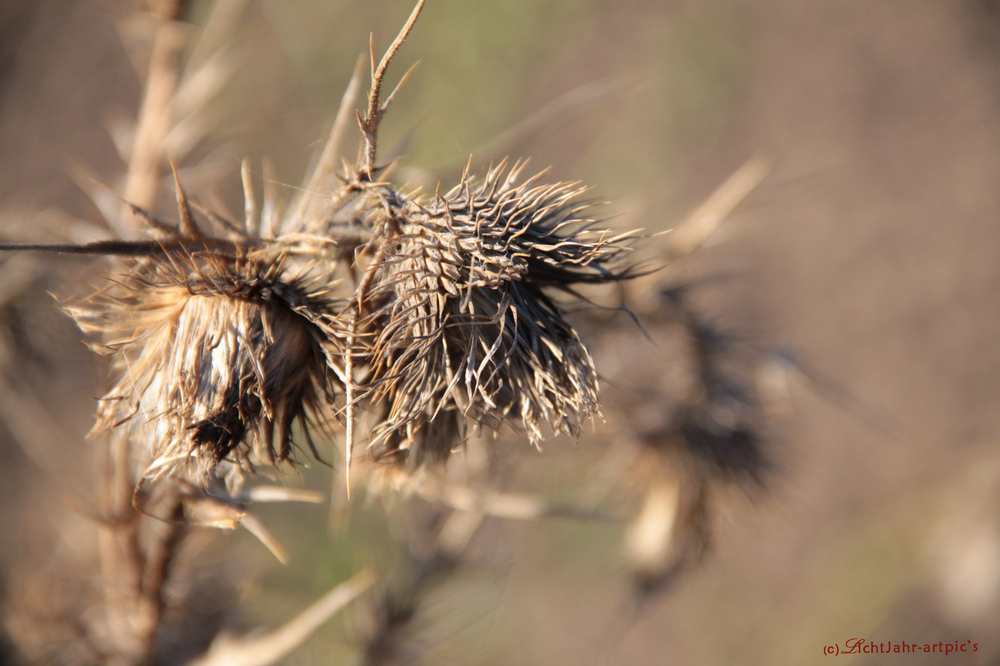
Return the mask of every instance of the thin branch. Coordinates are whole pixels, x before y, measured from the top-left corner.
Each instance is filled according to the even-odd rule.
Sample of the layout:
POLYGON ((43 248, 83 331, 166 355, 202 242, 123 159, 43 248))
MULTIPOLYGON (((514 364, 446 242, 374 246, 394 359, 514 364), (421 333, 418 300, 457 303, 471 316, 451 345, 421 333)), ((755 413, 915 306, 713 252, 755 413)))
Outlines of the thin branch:
POLYGON ((358 312, 353 309, 350 316, 346 341, 345 366, 345 425, 345 480, 347 496, 350 500, 351 482, 350 478, 353 455, 355 412, 355 394, 353 350, 357 328, 358 312))
POLYGON ((669 236, 668 253, 672 259, 689 255, 703 245, 717 228, 760 183, 770 171, 770 164, 760 156, 756 156, 745 163, 711 193, 707 199, 681 224, 677 226, 669 236))
POLYGON ((319 504, 323 502, 325 498, 323 493, 306 489, 292 488, 281 486, 262 485, 252 487, 234 497, 235 501, 264 503, 277 502, 299 502, 319 504))
POLYGON ((187 253, 244 247, 254 247, 258 245, 251 241, 232 242, 206 238, 202 242, 192 241, 187 242, 177 241, 120 241, 116 240, 100 241, 82 244, 0 243, 0 251, 24 251, 69 254, 115 256, 149 256, 160 255, 173 251, 181 251, 187 253))
POLYGON ((195 223, 192 211, 188 203, 186 195, 181 185, 176 166, 168 154, 167 158, 173 175, 175 186, 175 191, 180 220, 179 230, 181 235, 186 238, 194 240, 199 240, 204 237, 202 233, 195 223))
MULTIPOLYGON (((182 25, 174 19, 181 14, 184 0, 166 1, 160 15, 163 21, 156 29, 151 50, 144 97, 141 105, 123 193, 124 198, 148 209, 154 204, 159 183, 161 151, 164 140, 171 128, 174 100, 178 88, 180 56, 186 40, 186 35, 182 25)), ((134 236, 134 225, 123 224, 120 230, 124 238, 134 236)))
POLYGON ((368 290, 378 268, 385 259, 386 245, 381 245, 362 277, 349 304, 351 310, 349 318, 346 339, 345 378, 345 417, 346 421, 345 444, 347 495, 350 496, 350 475, 353 456, 355 409, 355 393, 353 347, 358 333, 358 321, 363 309, 368 290))
POLYGON ((195 70, 196 75, 204 70, 204 65, 208 60, 222 51, 231 43, 248 4, 250 0, 226 0, 214 2, 210 14, 191 49, 188 59, 187 71, 195 70))
POLYGON ((251 236, 259 236, 260 228, 257 206, 252 177, 251 165, 249 159, 245 158, 241 164, 241 175, 244 194, 245 222, 244 226, 247 234, 251 236))
POLYGON ((615 522, 619 520, 613 516, 591 508, 552 503, 543 498, 527 495, 475 490, 471 488, 452 484, 424 484, 418 492, 424 499, 440 502, 456 510, 464 512, 478 512, 495 517, 519 520, 534 520, 544 518, 561 517, 600 522, 615 522))
POLYGON ((251 514, 245 512, 240 520, 241 525, 264 545, 281 564, 286 565, 289 560, 287 552, 261 521, 251 514))
POLYGON ((380 114, 384 114, 394 100, 396 95, 419 65, 421 61, 419 59, 406 71, 390 94, 382 105, 380 110, 380 114))
POLYGON ((369 571, 363 571, 347 581, 336 586, 294 618, 275 630, 254 638, 225 641, 219 640, 212 647, 208 653, 192 661, 190 666, 267 666, 278 662, 304 643, 312 633, 339 611, 374 584, 375 578, 369 571))
POLYGON ((179 496, 175 488, 169 488, 165 494, 163 501, 167 506, 164 513, 169 517, 169 521, 158 521, 155 525, 147 521, 146 529, 154 532, 149 541, 144 554, 137 608, 131 622, 142 643, 147 661, 154 649, 157 635, 166 606, 164 590, 181 543, 187 532, 181 521, 183 517, 183 507, 179 496))
POLYGON ((377 146, 377 133, 379 124, 386 107, 379 104, 380 93, 385 73, 392 59, 405 40, 416 21, 423 7, 425 0, 418 0, 406 23, 383 56, 378 66, 372 73, 372 84, 369 96, 367 113, 364 119, 359 118, 365 141, 364 162, 362 168, 362 173, 370 183, 374 169, 377 146))
POLYGON ((137 539, 137 513, 132 509, 128 473, 128 440, 119 433, 105 439, 102 446, 103 461, 99 500, 102 514, 109 519, 99 526, 100 561, 103 581, 104 607, 108 630, 116 657, 129 664, 141 664, 145 647, 139 632, 133 622, 133 614, 141 595, 141 583, 143 562, 137 539))

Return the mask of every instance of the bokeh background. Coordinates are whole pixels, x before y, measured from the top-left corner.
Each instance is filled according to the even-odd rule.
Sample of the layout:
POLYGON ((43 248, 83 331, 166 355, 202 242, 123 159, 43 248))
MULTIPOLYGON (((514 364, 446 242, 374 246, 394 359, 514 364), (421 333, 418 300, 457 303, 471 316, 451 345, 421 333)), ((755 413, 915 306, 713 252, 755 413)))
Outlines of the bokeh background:
MULTIPOLYGON (((380 145, 386 156, 405 155, 398 178, 425 185, 455 179, 471 153, 480 165, 509 154, 591 186, 619 228, 671 229, 746 159, 762 155, 772 170, 703 250, 684 260, 684 275, 726 275, 697 290, 704 313, 764 347, 789 349, 813 375, 790 382, 790 411, 768 421, 775 468, 763 491, 719 507, 712 555, 633 616, 621 552, 623 526, 566 521, 488 521, 467 566, 436 589, 414 631, 426 664, 804 664, 824 662, 823 647, 857 637, 876 642, 978 642, 976 654, 839 657, 859 663, 1000 663, 1000 308, 1000 6, 990 0, 546 0, 487 3, 431 0, 389 77, 422 60, 387 116, 380 145)), ((107 0, 6 0, 0 7, 0 211, 5 239, 34 238, 41 226, 84 240, 100 214, 72 177, 82 166, 114 187, 122 169, 111 136, 122 118, 134 118, 142 88, 127 47, 134 4, 107 0)), ((398 0, 250 0, 233 41, 234 75, 210 106, 211 135, 187 157, 195 193, 240 208, 239 165, 242 157, 274 159, 278 181, 297 185, 325 132, 370 31, 380 52, 412 9, 398 0)), ((73 295, 82 263, 41 263, 46 279, 18 308, 3 311, 19 349, 38 353, 13 360, 0 434, 0 592, 6 602, 49 593, 20 587, 26 561, 65 574, 45 559, 88 543, 88 524, 65 499, 70 487, 85 494, 93 481, 85 440, 103 371, 47 294, 73 295)), ((243 628, 276 623, 364 564, 393 569, 393 526, 381 501, 360 499, 345 533, 327 536, 325 507, 276 507, 262 515, 291 553, 292 564, 280 568, 253 539, 234 534, 225 545, 249 563, 234 567, 238 598, 217 615, 243 628)), ((599 466, 609 439, 599 433, 580 442, 552 441, 541 454, 513 439, 517 489, 572 498, 599 466)), ((348 617, 333 621, 286 661, 290 664, 350 663, 362 626, 348 617)), ((289 482, 322 487, 329 473, 321 467, 289 482)), ((208 2, 193 2, 188 19, 197 24, 207 13, 208 2)))

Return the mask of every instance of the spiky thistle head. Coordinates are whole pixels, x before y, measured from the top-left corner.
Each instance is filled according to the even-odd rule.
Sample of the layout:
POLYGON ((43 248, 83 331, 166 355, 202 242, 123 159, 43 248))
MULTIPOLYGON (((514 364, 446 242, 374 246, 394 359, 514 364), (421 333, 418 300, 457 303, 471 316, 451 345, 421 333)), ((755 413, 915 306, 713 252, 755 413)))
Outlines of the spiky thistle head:
POLYGON ((382 256, 374 269, 367 326, 371 329, 372 394, 387 403, 387 415, 375 429, 373 443, 398 461, 400 450, 407 450, 409 463, 445 459, 457 442, 426 437, 426 433, 441 430, 458 415, 497 430, 506 421, 518 425, 535 444, 545 438, 545 429, 578 437, 584 421, 598 412, 598 381, 591 356, 547 290, 560 289, 571 293, 574 285, 621 280, 627 275, 617 268, 626 250, 622 237, 591 229, 595 222, 586 216, 591 204, 580 200, 583 190, 574 184, 539 185, 543 173, 517 184, 523 163, 510 169, 502 162, 479 181, 466 172, 456 188, 425 203, 410 201, 391 213, 395 233, 385 238, 382 256))
POLYGON ((127 262, 121 273, 114 276, 110 284, 70 310, 84 331, 101 333, 104 342, 95 348, 113 355, 118 379, 101 402, 95 429, 102 430, 125 425, 135 441, 147 444, 152 461, 146 473, 151 477, 180 472, 204 476, 225 462, 230 470, 252 469, 255 462, 279 463, 294 461, 293 424, 298 422, 311 448, 310 425, 321 417, 323 403, 332 396, 335 384, 326 368, 336 303, 323 294, 313 293, 307 280, 288 275, 283 257, 269 257, 233 246, 232 253, 167 251, 127 262))

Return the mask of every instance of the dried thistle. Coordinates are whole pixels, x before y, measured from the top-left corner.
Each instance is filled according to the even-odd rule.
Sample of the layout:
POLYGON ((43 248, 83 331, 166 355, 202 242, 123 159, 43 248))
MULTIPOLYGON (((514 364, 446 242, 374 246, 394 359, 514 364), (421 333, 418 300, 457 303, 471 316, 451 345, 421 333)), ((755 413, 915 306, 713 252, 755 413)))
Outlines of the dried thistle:
MULTIPOLYGON (((363 138, 357 163, 340 176, 342 183, 318 209, 323 212, 320 220, 303 220, 316 198, 303 198, 289 222, 290 229, 306 229, 334 240, 342 264, 353 254, 366 263, 358 279, 359 260, 349 266, 357 284, 340 318, 345 334, 342 376, 345 384, 346 466, 350 474, 358 408, 366 404, 376 416, 369 445, 377 459, 405 462, 408 469, 444 460, 464 437, 467 419, 495 430, 505 421, 524 428, 534 444, 544 438, 546 424, 553 432, 579 435, 583 420, 598 412, 597 378, 591 357, 547 290, 557 289, 573 295, 573 285, 624 280, 631 272, 616 268, 626 250, 623 237, 590 229, 594 221, 584 216, 591 204, 580 200, 583 189, 574 184, 540 185, 541 174, 516 185, 523 163, 508 170, 505 161, 477 182, 467 168, 458 187, 427 202, 379 180, 385 170, 375 164, 379 125, 396 92, 379 100, 386 70, 421 12, 421 0, 371 75, 367 111, 357 115, 363 138)), ((322 182, 332 150, 325 150, 310 183, 322 182)), ((328 148, 340 140, 337 122, 328 148)))
MULTIPOLYGON (((673 288, 662 291, 663 302, 686 331, 690 341, 695 369, 695 382, 666 430, 676 435, 671 438, 694 463, 701 476, 738 481, 750 487, 760 485, 771 463, 765 448, 760 407, 753 393, 723 368, 725 356, 731 353, 735 340, 728 334, 702 318, 688 301, 685 288, 673 288)), ((655 446, 658 438, 654 436, 650 443, 655 446)))
POLYGON ((309 428, 323 421, 323 404, 332 402, 336 384, 327 366, 336 302, 300 274, 291 276, 284 254, 205 238, 187 214, 182 213, 181 233, 160 242, 158 252, 128 260, 107 286, 70 310, 84 331, 100 333, 105 341, 95 349, 114 356, 118 380, 101 402, 95 432, 126 424, 133 439, 147 444, 152 461, 145 474, 154 478, 180 469, 203 476, 213 473, 222 462, 232 463, 230 470, 254 470, 254 462, 281 463, 294 460, 293 425, 298 421, 310 449, 316 454, 309 428))
POLYGON ((523 163, 508 170, 505 162, 490 170, 479 183, 466 171, 459 186, 426 204, 407 202, 398 220, 398 233, 386 241, 385 258, 378 263, 370 295, 372 312, 365 322, 373 329, 371 388, 388 403, 387 415, 376 428, 373 443, 395 456, 404 449, 411 464, 446 459, 455 438, 426 437, 429 430, 452 429, 457 415, 459 432, 466 416, 495 430, 506 420, 522 425, 533 443, 542 441, 546 424, 553 432, 579 436, 583 420, 599 411, 597 378, 591 356, 545 289, 624 279, 624 273, 611 269, 625 252, 621 237, 590 230, 593 221, 585 216, 590 205, 579 198, 584 190, 573 184, 538 185, 543 173, 517 185, 523 163))
MULTIPOLYGON (((720 490, 732 488, 753 492, 760 489, 773 464, 760 407, 752 390, 745 388, 724 365, 736 340, 705 320, 690 301, 686 285, 660 291, 659 325, 679 326, 685 337, 693 366, 690 384, 668 418, 650 427, 636 429, 633 435, 642 446, 642 469, 649 486, 642 507, 629 526, 625 545, 639 601, 670 586, 680 573, 699 563, 711 549, 713 502, 720 490)), ((663 396, 657 395, 657 401, 662 404, 663 396)))
MULTIPOLYGON (((554 292, 576 298, 577 285, 608 283, 633 276, 623 265, 627 236, 595 229, 583 188, 575 183, 542 184, 543 172, 518 184, 525 163, 501 163, 479 180, 466 169, 457 187, 426 200, 379 180, 386 171, 375 162, 379 126, 396 92, 380 100, 385 71, 423 9, 421 0, 373 72, 366 113, 358 118, 363 140, 357 161, 330 187, 331 162, 343 128, 339 120, 308 184, 329 189, 319 200, 311 186, 286 219, 260 224, 246 163, 243 172, 247 217, 244 228, 210 214, 228 240, 215 238, 199 228, 179 181, 176 185, 180 224, 175 228, 132 204, 127 205, 160 236, 155 241, 106 241, 83 246, 49 247, 59 251, 125 255, 130 258, 107 287, 72 310, 83 329, 103 336, 103 351, 116 354, 116 384, 101 403, 96 429, 127 425, 132 439, 147 444, 152 460, 145 475, 156 477, 182 469, 205 477, 225 462, 228 470, 252 469, 256 460, 279 464, 293 459, 292 426, 298 420, 313 453, 309 424, 320 418, 321 406, 342 394, 347 471, 349 475, 360 407, 374 415, 369 444, 376 459, 396 461, 409 470, 444 460, 464 439, 468 421, 496 431, 505 423, 524 430, 535 445, 551 433, 579 436, 585 420, 599 413, 598 380, 591 355, 564 316, 554 292), (344 290, 341 274, 355 277, 353 294, 344 290)), ((353 104, 354 77, 344 104, 353 104)))

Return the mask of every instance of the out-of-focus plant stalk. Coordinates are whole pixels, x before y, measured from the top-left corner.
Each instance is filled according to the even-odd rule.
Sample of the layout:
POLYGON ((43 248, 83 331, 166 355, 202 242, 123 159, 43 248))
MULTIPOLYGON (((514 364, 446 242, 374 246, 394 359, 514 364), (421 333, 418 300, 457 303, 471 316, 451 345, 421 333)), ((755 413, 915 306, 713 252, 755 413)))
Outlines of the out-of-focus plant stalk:
MULTIPOLYGON (((158 22, 153 35, 143 99, 140 108, 123 191, 123 199, 148 209, 155 202, 162 165, 164 140, 171 128, 174 102, 179 80, 179 65, 187 34, 184 25, 179 20, 187 4, 186 0, 162 0, 154 4, 153 13, 158 22)), ((137 228, 127 206, 123 206, 120 231, 128 237, 136 237, 137 228)))

